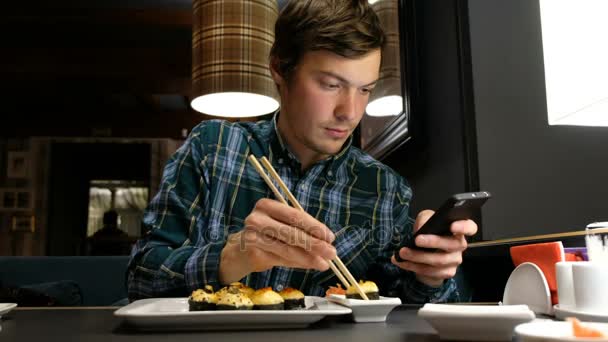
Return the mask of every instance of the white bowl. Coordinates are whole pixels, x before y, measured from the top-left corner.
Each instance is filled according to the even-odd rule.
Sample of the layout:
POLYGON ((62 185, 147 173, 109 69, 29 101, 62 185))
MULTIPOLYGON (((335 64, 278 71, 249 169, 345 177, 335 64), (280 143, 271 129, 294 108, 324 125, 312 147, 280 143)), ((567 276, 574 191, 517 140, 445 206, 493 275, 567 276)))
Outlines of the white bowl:
POLYGON ((387 320, 388 315, 393 309, 401 304, 400 298, 379 296, 381 297, 377 300, 349 299, 342 295, 331 294, 327 299, 332 302, 340 304, 345 306, 351 308, 354 322, 383 322, 387 320))
POLYGON ((428 321, 438 333, 441 339, 455 340, 478 341, 511 341, 514 332, 514 328, 518 325, 533 320, 535 316, 534 312, 529 309, 527 305, 471 305, 441 304, 426 304, 418 311, 418 315, 428 321))

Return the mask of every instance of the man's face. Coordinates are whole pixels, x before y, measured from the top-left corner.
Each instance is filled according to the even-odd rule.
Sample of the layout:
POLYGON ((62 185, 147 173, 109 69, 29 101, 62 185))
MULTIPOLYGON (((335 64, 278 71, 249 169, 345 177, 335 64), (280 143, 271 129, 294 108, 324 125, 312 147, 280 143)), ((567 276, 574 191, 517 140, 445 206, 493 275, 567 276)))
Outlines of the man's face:
POLYGON ((279 119, 279 128, 290 147, 302 161, 317 161, 331 155, 338 153, 363 116, 369 98, 369 94, 378 79, 381 56, 380 50, 376 50, 356 59, 349 59, 327 51, 314 51, 306 53, 293 71, 288 81, 273 71, 273 76, 280 87, 281 103, 281 113, 279 119))

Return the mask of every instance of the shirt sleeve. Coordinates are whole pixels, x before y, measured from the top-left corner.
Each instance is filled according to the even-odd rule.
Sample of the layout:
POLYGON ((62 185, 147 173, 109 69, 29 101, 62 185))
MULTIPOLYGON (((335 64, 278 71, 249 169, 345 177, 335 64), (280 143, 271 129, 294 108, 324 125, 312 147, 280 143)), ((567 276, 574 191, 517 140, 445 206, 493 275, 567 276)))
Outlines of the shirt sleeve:
POLYGON ((144 235, 136 244, 131 254, 127 272, 127 285, 128 295, 131 300, 153 297, 168 297, 183 296, 193 290, 207 284, 218 287, 218 271, 221 252, 225 243, 223 239, 206 234, 204 206, 208 200, 209 178, 206 172, 206 161, 204 136, 207 131, 202 123, 192 133, 166 164, 159 190, 146 209, 142 222, 144 235))
POLYGON ((368 270, 368 278, 376 282, 380 289, 381 295, 400 298, 403 303, 414 304, 449 302, 460 302, 460 297, 456 281, 452 278, 447 280, 439 287, 431 287, 417 280, 415 273, 401 269, 391 263, 391 257, 405 242, 412 238, 414 221, 409 215, 409 206, 411 199, 411 191, 408 185, 402 180, 395 195, 393 208, 393 227, 388 227, 392 232, 393 239, 380 253, 375 262, 371 264, 368 270))

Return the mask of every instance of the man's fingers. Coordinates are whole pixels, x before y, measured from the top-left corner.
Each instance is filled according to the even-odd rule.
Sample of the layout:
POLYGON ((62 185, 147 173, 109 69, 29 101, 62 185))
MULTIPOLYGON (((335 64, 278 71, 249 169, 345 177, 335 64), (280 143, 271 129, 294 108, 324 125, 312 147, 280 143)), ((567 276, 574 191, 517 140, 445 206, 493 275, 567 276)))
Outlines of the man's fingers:
POLYGON ((474 221, 470 220, 459 220, 461 221, 456 221, 452 223, 450 228, 452 233, 455 235, 460 235, 471 236, 477 233, 478 228, 476 223, 474 221))
POLYGON ((462 262, 462 254, 459 252, 448 253, 442 252, 431 252, 433 253, 406 248, 402 248, 399 252, 399 256, 404 260, 415 263, 420 264, 428 265, 429 266, 442 268, 456 266, 460 265, 462 262))
POLYGON ((416 232, 432 215, 433 217, 434 211, 430 210, 422 210, 417 216, 414 225, 414 232, 416 232))
MULTIPOLYGON (((253 258, 258 257, 256 253, 255 249, 260 250, 271 255, 274 259, 268 261, 274 266, 294 267, 296 268, 325 270, 329 267, 324 259, 318 256, 313 255, 298 247, 286 244, 281 241, 262 234, 258 232, 253 231, 244 235, 246 241, 243 245, 246 252, 253 258), (253 250, 247 250, 249 248, 253 250)), ((266 257, 265 253, 262 257, 266 257)))
POLYGON ((453 236, 441 236, 430 234, 425 234, 417 236, 415 242, 416 246, 424 248, 437 249, 448 252, 464 251, 468 245, 466 240, 463 235, 453 236))
POLYGON ((256 209, 266 213, 273 218, 278 221, 302 230, 318 239, 331 243, 335 240, 335 235, 329 228, 304 211, 297 209, 274 200, 266 199, 261 199, 256 204, 256 209))
POLYGON ((457 268, 456 266, 440 267, 432 266, 409 261, 397 262, 393 255, 391 262, 396 265, 403 269, 411 271, 418 275, 435 279, 447 279, 451 278, 455 275, 457 268))
POLYGON ((331 244, 323 240, 318 239, 297 228, 292 227, 276 220, 262 212, 257 211, 249 215, 245 223, 246 225, 245 230, 253 230, 267 237, 269 241, 278 240, 288 245, 295 246, 300 248, 314 255, 330 260, 336 257, 336 250, 331 244))
POLYGON ((248 246, 249 250, 247 254, 251 268, 255 272, 260 272, 265 271, 275 266, 292 267, 296 266, 290 265, 289 261, 283 258, 272 253, 261 249, 254 246, 248 246))

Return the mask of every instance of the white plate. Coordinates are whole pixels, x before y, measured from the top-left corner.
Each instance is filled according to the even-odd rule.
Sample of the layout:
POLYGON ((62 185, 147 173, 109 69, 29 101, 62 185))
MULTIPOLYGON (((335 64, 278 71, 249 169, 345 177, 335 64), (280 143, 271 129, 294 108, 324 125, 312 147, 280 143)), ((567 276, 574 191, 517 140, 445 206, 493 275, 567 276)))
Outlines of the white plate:
POLYGON ((331 301, 342 305, 351 308, 354 322, 385 322, 389 313, 396 307, 402 303, 400 298, 379 296, 381 297, 377 300, 373 300, 349 299, 342 295, 331 294, 327 299, 331 301))
POLYGON ((114 315, 122 318, 128 323, 141 330, 223 330, 289 328, 301 328, 320 320, 326 316, 350 314, 351 309, 332 303, 320 297, 310 297, 305 297, 306 309, 294 310, 250 310, 244 311, 238 310, 230 311, 226 310, 216 311, 189 311, 189 306, 186 298, 159 298, 139 300, 117 310, 114 315))
POLYGON ((597 322, 608 322, 608 310, 604 313, 594 313, 579 311, 572 309, 560 308, 558 304, 554 306, 555 317, 559 319, 564 319, 567 317, 575 317, 582 321, 597 322))
POLYGON ((531 321, 535 318, 535 314, 525 305, 471 305, 441 304, 426 304, 418 311, 418 315, 428 321, 438 333, 441 339, 453 340, 502 341, 511 341, 512 339, 514 328, 519 324, 531 321))
MULTIPOLYGON (((540 322, 534 322, 522 324, 515 328, 515 333, 520 337, 523 342, 532 341, 571 341, 584 342, 588 341, 603 342, 608 341, 608 338, 575 338, 573 335, 571 322, 559 322, 544 321, 540 322)), ((585 322, 583 325, 597 329, 608 335, 608 324, 602 323, 589 323, 585 322)))
POLYGON ((3 315, 7 314, 9 312, 14 308, 18 306, 17 305, 16 303, 0 303, 0 317, 3 315))
POLYGON ((525 304, 533 311, 538 314, 543 314, 552 315, 553 311, 549 287, 543 273, 539 267, 533 263, 525 262, 516 267, 510 275, 504 290, 503 301, 504 305, 512 305, 525 304))

